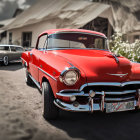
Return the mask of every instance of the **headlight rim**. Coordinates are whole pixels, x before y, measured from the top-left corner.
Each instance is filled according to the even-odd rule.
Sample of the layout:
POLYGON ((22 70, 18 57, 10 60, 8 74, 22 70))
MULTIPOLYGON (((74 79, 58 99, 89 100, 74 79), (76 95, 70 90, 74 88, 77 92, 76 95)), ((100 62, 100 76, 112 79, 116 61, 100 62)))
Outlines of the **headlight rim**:
POLYGON ((76 84, 80 77, 80 72, 77 68, 75 69, 76 68, 71 69, 73 68, 66 70, 61 73, 59 77, 60 82, 61 82, 68 86, 74 86, 76 84), (67 83, 65 79, 65 76, 67 72, 69 72, 70 71, 74 71, 76 73, 77 77, 77 79, 75 83, 70 85, 70 84, 67 83))

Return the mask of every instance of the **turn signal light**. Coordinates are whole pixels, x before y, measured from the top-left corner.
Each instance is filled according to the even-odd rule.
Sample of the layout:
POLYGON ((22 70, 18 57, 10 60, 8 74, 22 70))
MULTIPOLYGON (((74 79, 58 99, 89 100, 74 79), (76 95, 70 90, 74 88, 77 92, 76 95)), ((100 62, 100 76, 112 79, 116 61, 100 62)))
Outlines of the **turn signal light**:
POLYGON ((72 102, 76 100, 76 95, 75 97, 74 95, 70 97, 70 101, 72 101, 72 102))

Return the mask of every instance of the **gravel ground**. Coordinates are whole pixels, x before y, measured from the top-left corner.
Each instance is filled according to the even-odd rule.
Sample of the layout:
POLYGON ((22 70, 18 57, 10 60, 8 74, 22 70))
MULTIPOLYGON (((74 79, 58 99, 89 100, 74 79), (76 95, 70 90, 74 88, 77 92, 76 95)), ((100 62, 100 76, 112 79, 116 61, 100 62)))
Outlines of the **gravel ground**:
POLYGON ((108 114, 97 112, 93 114, 87 113, 74 113, 62 111, 60 113, 60 119, 53 121, 46 121, 42 116, 42 108, 41 95, 39 91, 36 87, 30 87, 25 84, 24 77, 24 70, 20 63, 12 63, 8 66, 0 66, 0 140, 78 140, 91 140, 118 139, 116 140, 134 139, 138 138, 140 133, 140 113, 128 112, 124 112, 108 114))

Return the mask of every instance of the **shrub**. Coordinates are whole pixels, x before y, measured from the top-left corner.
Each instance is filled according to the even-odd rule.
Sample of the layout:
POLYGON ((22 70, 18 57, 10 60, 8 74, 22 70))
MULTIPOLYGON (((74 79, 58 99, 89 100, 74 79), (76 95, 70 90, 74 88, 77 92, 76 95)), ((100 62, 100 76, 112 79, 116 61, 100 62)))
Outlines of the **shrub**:
POLYGON ((135 42, 131 44, 127 41, 123 41, 123 37, 122 34, 117 34, 117 33, 113 35, 111 40, 109 42, 109 47, 111 51, 112 52, 117 55, 123 56, 131 60, 132 61, 140 62, 140 40, 135 40, 135 42))

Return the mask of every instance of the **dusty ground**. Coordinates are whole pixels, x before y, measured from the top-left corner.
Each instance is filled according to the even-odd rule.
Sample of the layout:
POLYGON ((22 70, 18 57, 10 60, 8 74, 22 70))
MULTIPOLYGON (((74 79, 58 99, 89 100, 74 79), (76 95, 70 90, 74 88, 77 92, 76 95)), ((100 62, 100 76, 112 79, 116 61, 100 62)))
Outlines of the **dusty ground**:
POLYGON ((41 103, 41 95, 38 90, 38 89, 34 87, 30 87, 25 84, 24 77, 24 69, 22 68, 20 63, 13 63, 6 67, 4 66, 0 66, 0 140, 59 140, 68 140, 81 139, 85 140, 110 139, 118 139, 116 140, 125 139, 139 139, 140 129, 140 113, 125 112, 108 114, 102 113, 96 113, 92 114, 86 113, 73 113, 61 111, 59 120, 53 121, 49 121, 44 120, 42 116, 41 103))

